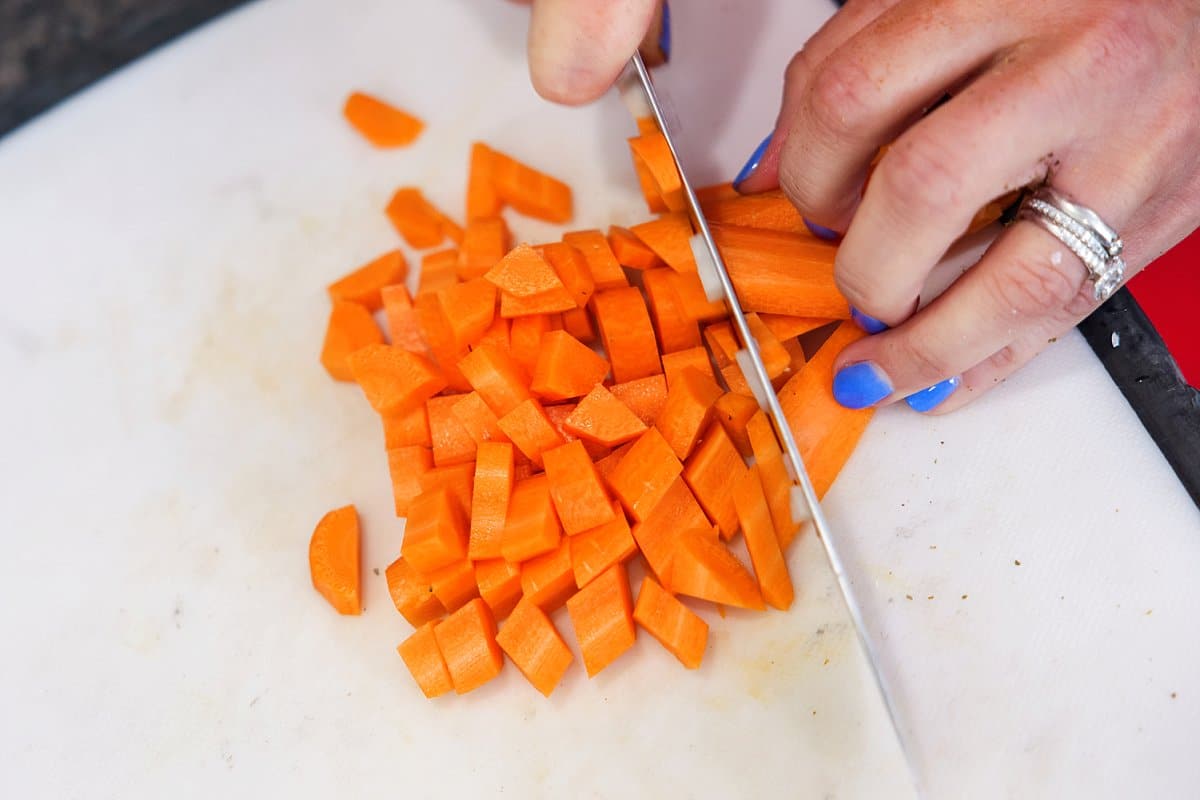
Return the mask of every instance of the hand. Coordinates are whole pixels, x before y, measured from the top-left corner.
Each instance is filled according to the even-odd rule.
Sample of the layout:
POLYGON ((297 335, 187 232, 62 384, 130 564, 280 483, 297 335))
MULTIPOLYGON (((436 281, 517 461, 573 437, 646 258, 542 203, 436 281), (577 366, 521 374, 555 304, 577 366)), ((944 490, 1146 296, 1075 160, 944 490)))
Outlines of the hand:
POLYGON ((919 312, 920 292, 930 270, 982 205, 1013 188, 1045 179, 1058 190, 1093 209, 1124 237, 1128 277, 1200 225, 1200 3, 1195 0, 1043 0, 1039 3, 967 0, 850 0, 789 63, 776 131, 738 188, 748 193, 780 186, 811 221, 845 233, 835 264, 838 284, 868 327, 874 321, 891 329, 850 345, 838 359, 834 395, 853 408, 907 399, 916 410, 943 412, 961 407, 1003 380, 1094 309, 1096 305, 1083 263, 1053 236, 1028 221, 1005 229, 978 264, 919 312), (880 147, 891 144, 863 190, 869 164, 880 147), (922 112, 948 92, 953 97, 926 115, 922 112))

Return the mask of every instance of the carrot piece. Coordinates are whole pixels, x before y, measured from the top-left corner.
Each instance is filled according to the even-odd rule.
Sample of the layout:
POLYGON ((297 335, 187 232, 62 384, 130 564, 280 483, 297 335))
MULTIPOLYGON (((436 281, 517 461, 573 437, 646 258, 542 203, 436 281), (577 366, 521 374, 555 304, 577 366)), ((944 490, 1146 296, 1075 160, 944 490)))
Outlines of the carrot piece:
POLYGON ((407 274, 407 263, 402 253, 397 249, 381 255, 329 285, 327 289, 329 296, 334 302, 347 301, 357 303, 372 311, 378 310, 383 307, 381 291, 386 286, 403 282, 407 274))
POLYGON ((648 167, 639 159, 635 157, 632 162, 642 195, 646 203, 647 209, 652 213, 665 213, 670 210, 660 194, 657 184, 648 167))
POLYGON ((771 516, 757 467, 751 467, 734 486, 732 492, 738 519, 762 596, 766 603, 780 610, 788 610, 794 598, 794 589, 771 516))
POLYGON ((310 539, 309 552, 310 573, 314 588, 330 603, 340 615, 357 615, 361 614, 360 583, 360 530, 356 508, 351 504, 325 514, 317 524, 310 539))
POLYGON ((562 319, 563 329, 579 341, 586 343, 594 342, 597 337, 597 332, 589 311, 585 308, 568 309, 562 313, 562 319))
POLYGON ((746 228, 714 225, 712 230, 744 310, 771 313, 837 319, 849 319, 849 305, 836 287, 833 269, 836 246, 809 236, 746 228))
POLYGON ((572 568, 576 585, 580 589, 615 563, 626 561, 637 552, 637 544, 632 535, 628 521, 619 502, 612 502, 614 516, 610 521, 569 538, 572 568))
POLYGON ((603 444, 586 439, 582 439, 566 429, 565 422, 576 409, 576 404, 568 403, 564 404, 543 406, 548 418, 557 431, 567 443, 578 442, 584 447, 585 451, 591 460, 600 459, 610 454, 611 448, 603 444))
POLYGON ((632 613, 632 599, 626 570, 623 564, 617 563, 589 583, 566 601, 567 606, 588 676, 592 678, 635 644, 636 634, 632 613))
POLYGON ((710 523, 691 490, 680 476, 672 481, 665 493, 649 512, 644 519, 633 527, 632 534, 639 548, 650 566, 664 586, 670 586, 671 563, 677 548, 677 538, 680 531, 693 528, 710 530, 710 523))
POLYGON ((483 143, 474 142, 470 152, 468 185, 466 196, 466 217, 468 224, 477 219, 497 217, 501 212, 503 204, 493 185, 492 176, 493 150, 483 143))
POLYGON ((694 231, 686 214, 680 213, 661 215, 656 219, 633 226, 629 231, 635 236, 672 270, 679 273, 695 273, 697 268, 690 241, 694 231))
POLYGON ((701 433, 712 419, 714 402, 723 394, 721 388, 708 376, 698 370, 687 369, 669 389, 666 402, 655 424, 679 460, 686 460, 698 442, 701 433))
POLYGON ((681 304, 688 316, 700 322, 714 321, 725 318, 728 313, 723 300, 710 301, 707 297, 698 273, 694 272, 676 273, 673 278, 677 294, 681 304))
POLYGON ((503 318, 512 319, 535 315, 555 315, 575 308, 574 302, 563 288, 563 291, 530 297, 517 297, 502 291, 500 295, 500 313, 503 318))
POLYGON ((577 307, 575 301, 554 269, 542 254, 527 244, 521 244, 511 250, 484 274, 484 278, 500 289, 503 294, 517 299, 551 302, 562 301, 565 305, 560 310, 577 307))
POLYGON ((547 400, 563 400, 583 396, 603 380, 609 371, 609 364, 605 359, 564 331, 559 330, 546 333, 541 342, 530 388, 534 393, 547 400))
POLYGON ((663 354, 687 350, 701 345, 700 330, 695 320, 687 314, 677 294, 671 271, 667 269, 646 270, 641 276, 654 327, 663 354))
POLYGON ((615 398, 628 408, 647 427, 652 426, 666 401, 667 381, 663 375, 653 375, 648 377, 615 384, 608 388, 615 398))
POLYGON ((787 371, 792 362, 792 357, 782 344, 756 313, 751 312, 746 315, 746 321, 757 344, 769 377, 775 378, 787 371))
POLYGON ((475 562, 475 572, 480 596, 490 608, 495 619, 502 620, 508 617, 522 596, 520 565, 510 563, 500 558, 479 561, 475 562))
POLYGON ((730 490, 747 470, 746 464, 721 425, 714 421, 708 427, 703 440, 690 457, 684 467, 683 476, 708 516, 718 527, 723 538, 728 540, 737 532, 737 519, 730 490))
POLYGON ((650 428, 637 440, 608 477, 609 487, 636 521, 642 521, 667 492, 672 482, 681 472, 683 467, 668 443, 656 428, 650 428))
POLYGON ((720 423, 738 451, 745 459, 753 453, 747 430, 747 423, 760 409, 753 397, 726 391, 714 404, 713 410, 714 416, 720 423))
POLYGON ((611 447, 636 438, 646 430, 647 426, 626 406, 602 385, 596 384, 564 421, 564 430, 583 439, 611 447))
POLYGON ((468 557, 473 560, 501 558, 501 543, 510 499, 513 491, 514 477, 513 447, 510 443, 487 442, 479 444, 474 471, 472 502, 469 529, 468 557))
POLYGON ((438 623, 431 620, 424 623, 397 647, 397 651, 425 696, 430 699, 438 697, 454 689, 449 670, 440 650, 435 633, 438 623))
POLYGON ((668 390, 678 382, 682 373, 690 369, 699 371, 715 381, 716 379, 708 353, 704 346, 699 346, 663 355, 662 360, 668 390))
POLYGON ((665 136, 658 130, 629 139, 629 144, 635 164, 640 164, 650 176, 657 194, 665 206, 672 211, 682 211, 686 206, 681 178, 665 136))
POLYGON ((396 608, 413 627, 419 627, 444 615, 445 609, 438 597, 434 594, 432 585, 427 577, 415 569, 401 557, 390 564, 384 572, 390 595, 396 608))
POLYGON ((816 329, 823 327, 834 320, 817 317, 800 317, 766 313, 758 315, 762 321, 780 341, 784 341, 795 338, 816 329))
POLYGON ((353 382, 353 375, 347 364, 347 357, 352 353, 370 344, 383 344, 383 335, 367 307, 349 301, 336 301, 331 310, 319 359, 330 376, 339 381, 353 382))
POLYGON ((574 441, 546 451, 544 455, 545 471, 552 499, 561 524, 566 534, 573 535, 594 528, 611 520, 614 514, 610 499, 581 441, 574 441))
POLYGON ((812 238, 799 211, 780 189, 752 195, 740 195, 701 202, 708 223, 771 230, 790 233, 812 238))
POLYGON ((576 590, 570 555, 570 540, 564 537, 555 549, 551 551, 523 562, 521 566, 521 582, 524 598, 532 601, 549 614, 561 606, 576 590))
POLYGON ((668 650, 688 669, 696 669, 700 666, 706 647, 709 629, 707 623, 659 585, 652 577, 647 576, 642 582, 633 614, 635 621, 668 650))
POLYGON ((511 236, 504 218, 498 217, 469 218, 458 252, 457 277, 463 280, 482 277, 511 249, 511 236))
POLYGON ((474 464, 469 462, 442 467, 434 467, 420 476, 421 493, 425 494, 444 489, 449 492, 452 498, 468 519, 471 515, 473 508, 473 488, 474 464))
POLYGON ((454 612, 479 595, 474 569, 471 562, 464 558, 431 573, 427 576, 435 596, 448 612, 454 612))
POLYGON ((638 116, 635 120, 639 135, 643 135, 655 133, 660 131, 656 118, 652 115, 647 116, 638 116))
POLYGON ((579 308, 585 307, 595 290, 595 281, 591 274, 586 259, 578 249, 564 242, 541 245, 538 249, 549 263, 579 308))
POLYGON ((424 123, 418 118, 375 97, 366 93, 355 91, 348 96, 343 107, 343 114, 346 120, 365 138, 374 146, 380 148, 391 148, 407 146, 415 141, 424 129, 424 123))
POLYGON ((458 279, 457 274, 458 251, 455 247, 423 255, 421 263, 417 295, 433 294, 456 283, 458 279))
POLYGON ((613 377, 616 382, 624 382, 661 373, 662 367, 654 332, 645 303, 640 292, 634 287, 597 292, 593 297, 593 310, 606 352, 612 366, 613 377))
POLYGON ((392 486, 395 512, 398 517, 407 515, 412 501, 422 493, 421 479, 433 466, 433 459, 430 447, 419 445, 407 445, 387 449, 387 455, 392 486))
POLYGON ((400 552, 407 562, 419 571, 428 574, 467 556, 467 525, 459 504, 445 488, 421 494, 411 503, 400 552))
POLYGON ((498 423, 501 429, 521 452, 537 466, 542 466, 542 455, 545 451, 561 445, 565 441, 549 420, 542 406, 537 400, 530 398, 499 419, 498 423))
POLYGON ((559 329, 561 325, 561 317, 557 314, 535 314, 513 318, 510 324, 510 354, 528 375, 532 375, 535 370, 543 337, 550 331, 559 329))
POLYGON ((633 442, 629 442, 613 449, 608 455, 601 458, 594 463, 598 474, 607 486, 611 487, 609 483, 609 477, 624 456, 633 446, 633 442))
POLYGON ((388 332, 392 344, 423 356, 429 351, 412 298, 405 284, 395 284, 381 288, 381 296, 385 312, 388 332))
POLYGON ((445 233, 443 225, 444 215, 440 212, 426 199, 421 190, 413 187, 402 187, 394 193, 386 208, 386 214, 394 226, 407 243, 414 248, 423 249, 435 246, 444 241, 445 233))
POLYGON ((547 478, 543 475, 536 475, 516 481, 510 501, 501 540, 501 551, 504 559, 513 563, 521 562, 555 549, 561 541, 562 531, 551 500, 547 478))
POLYGON ((573 215, 573 204, 571 189, 561 181, 522 163, 513 158, 493 149, 491 154, 490 175, 493 188, 500 199, 519 213, 549 222, 562 224, 570 221, 573 215))
POLYGON ((746 430, 765 495, 781 550, 786 548, 794 538, 799 527, 793 520, 790 504, 790 492, 792 483, 783 459, 783 454, 771 424, 764 412, 758 410, 747 423, 746 430))
POLYGON ((347 363, 371 406, 381 414, 405 411, 423 403, 446 387, 446 380, 427 359, 397 347, 380 344, 373 344, 359 349, 347 357, 347 363))
POLYGON ((519 603, 496 638, 498 644, 532 685, 546 697, 550 696, 560 681, 573 659, 573 655, 547 615, 536 603, 526 600, 519 603))
POLYGON ((532 396, 527 388, 528 380, 520 365, 506 352, 492 345, 480 345, 457 362, 457 366, 473 390, 477 392, 492 411, 499 416, 507 414, 532 396))
POLYGON ((789 379, 803 369, 807 361, 803 346, 798 339, 791 339, 782 343, 783 348, 789 357, 789 363, 786 369, 778 376, 772 380, 773 387, 777 390, 789 379))
POLYGON ((455 349, 459 351, 477 343, 491 325, 496 315, 497 290, 492 284, 479 277, 443 288, 437 292, 437 298, 451 334, 455 349))
POLYGON ((506 442, 507 438, 499 427, 497 416, 484 402, 477 392, 471 392, 467 394, 451 396, 455 401, 450 407, 450 411, 453 416, 477 446, 491 442, 506 442))
POLYGON ((620 265, 627 268, 641 271, 662 267, 666 264, 644 243, 633 233, 628 229, 615 225, 610 227, 608 234, 608 242, 613 254, 620 265))
POLYGON ((733 186, 731 182, 727 182, 700 187, 695 189, 698 200, 703 207, 713 203, 742 196, 733 186))
POLYGON ((453 407, 461 400, 459 395, 446 395, 430 398, 426 405, 431 435, 434 464, 440 467, 469 462, 475 459, 476 441, 453 412, 453 407))
POLYGON ((424 406, 417 406, 405 411, 380 415, 384 431, 386 449, 415 445, 420 445, 428 448, 432 446, 426 410, 424 406))
POLYGON ((576 248, 583 256, 587 264, 596 291, 625 287, 629 285, 626 276, 613 252, 607 237, 600 230, 584 230, 564 234, 562 238, 563 242, 576 248))
POLYGON ((439 623, 433 629, 438 647, 445 661, 455 691, 461 695, 481 686, 497 676, 503 667, 503 655, 495 641, 496 627, 494 619, 487 605, 479 598, 475 598, 439 623))
POLYGON ((730 391, 748 396, 753 395, 736 359, 736 355, 739 345, 729 322, 721 322, 707 326, 704 330, 704 336, 710 352, 726 386, 730 391))
POLYGON ((506 352, 510 352, 510 321, 496 315, 492 323, 476 343, 476 347, 486 345, 494 347, 506 352))
POLYGON ((834 400, 831 392, 834 359, 845 347, 865 334, 850 322, 843 322, 803 369, 786 383, 779 393, 780 403, 792 429, 803 461, 819 497, 824 495, 851 454, 872 416, 874 409, 848 410, 834 400))
POLYGON ((724 605, 757 610, 765 609, 761 593, 755 579, 729 550, 719 540, 715 540, 702 529, 688 529, 679 533, 679 548, 672 561, 671 588, 678 593, 724 605))

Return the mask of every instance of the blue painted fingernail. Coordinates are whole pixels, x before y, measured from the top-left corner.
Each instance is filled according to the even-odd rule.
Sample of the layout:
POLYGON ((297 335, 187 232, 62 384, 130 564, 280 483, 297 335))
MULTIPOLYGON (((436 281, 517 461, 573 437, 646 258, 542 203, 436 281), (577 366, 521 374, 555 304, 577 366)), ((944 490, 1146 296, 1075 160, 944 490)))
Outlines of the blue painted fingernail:
POLYGON ((815 236, 820 239, 832 241, 841 238, 842 234, 834 230, 817 224, 810 221, 804 217, 804 223, 809 230, 815 236))
POLYGON ((891 384, 885 373, 873 362, 862 362, 844 367, 835 374, 832 389, 834 397, 840 405, 850 409, 860 409, 874 405, 894 392, 891 384))
POLYGON ((772 139, 773 133, 767 136, 758 146, 753 152, 745 164, 734 179, 733 184, 735 189, 745 180, 749 178, 757 168, 772 139))
POLYGON ((850 311, 852 320, 863 330, 867 333, 873 335, 889 329, 887 325, 879 320, 851 307, 850 311))
POLYGON ((658 41, 658 46, 665 59, 669 61, 671 56, 671 34, 670 11, 669 4, 664 0, 662 8, 662 14, 660 35, 658 41))
POLYGON ((933 410, 943 402, 957 389, 961 382, 959 375, 940 382, 906 397, 905 401, 913 410, 923 413, 933 410))

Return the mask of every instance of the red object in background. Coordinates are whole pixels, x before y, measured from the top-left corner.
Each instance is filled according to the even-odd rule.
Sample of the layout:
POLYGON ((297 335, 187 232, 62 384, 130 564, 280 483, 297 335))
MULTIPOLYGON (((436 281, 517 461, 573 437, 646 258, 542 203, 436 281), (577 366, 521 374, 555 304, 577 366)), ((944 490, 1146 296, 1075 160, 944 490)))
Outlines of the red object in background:
POLYGON ((1147 267, 1128 283, 1129 289, 1164 341, 1190 385, 1200 389, 1200 283, 1200 228, 1183 241, 1147 267))

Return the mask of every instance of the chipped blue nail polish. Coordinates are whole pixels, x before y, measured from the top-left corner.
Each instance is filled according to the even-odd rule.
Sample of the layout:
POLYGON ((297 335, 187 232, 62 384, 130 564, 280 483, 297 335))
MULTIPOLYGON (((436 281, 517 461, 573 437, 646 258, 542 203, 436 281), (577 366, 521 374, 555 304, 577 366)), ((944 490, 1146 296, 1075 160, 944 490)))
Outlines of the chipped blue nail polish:
POLYGON ((832 389, 834 397, 840 405, 850 409, 859 409, 872 406, 892 394, 893 390, 890 382, 886 375, 878 366, 871 362, 862 362, 844 367, 835 374, 832 389))
POLYGON ((852 320, 863 330, 867 333, 873 335, 889 329, 887 325, 879 320, 851 307, 850 311, 852 320))
POLYGON ((942 381, 916 393, 912 394, 905 398, 905 402, 915 411, 923 413, 933 410, 943 402, 957 389, 961 382, 959 375, 942 381))
POLYGON ((671 56, 671 32, 670 9, 669 4, 664 0, 662 8, 662 18, 660 35, 658 41, 659 50, 663 53, 664 58, 669 61, 671 56))
POLYGON ((824 240, 831 241, 841 238, 842 234, 834 230, 817 224, 810 221, 806 218, 803 218, 804 223, 809 230, 816 237, 824 240))
POLYGON ((773 133, 767 136, 758 146, 753 152, 745 164, 734 179, 733 184, 735 190, 741 182, 749 178, 757 168, 771 141, 773 133))

